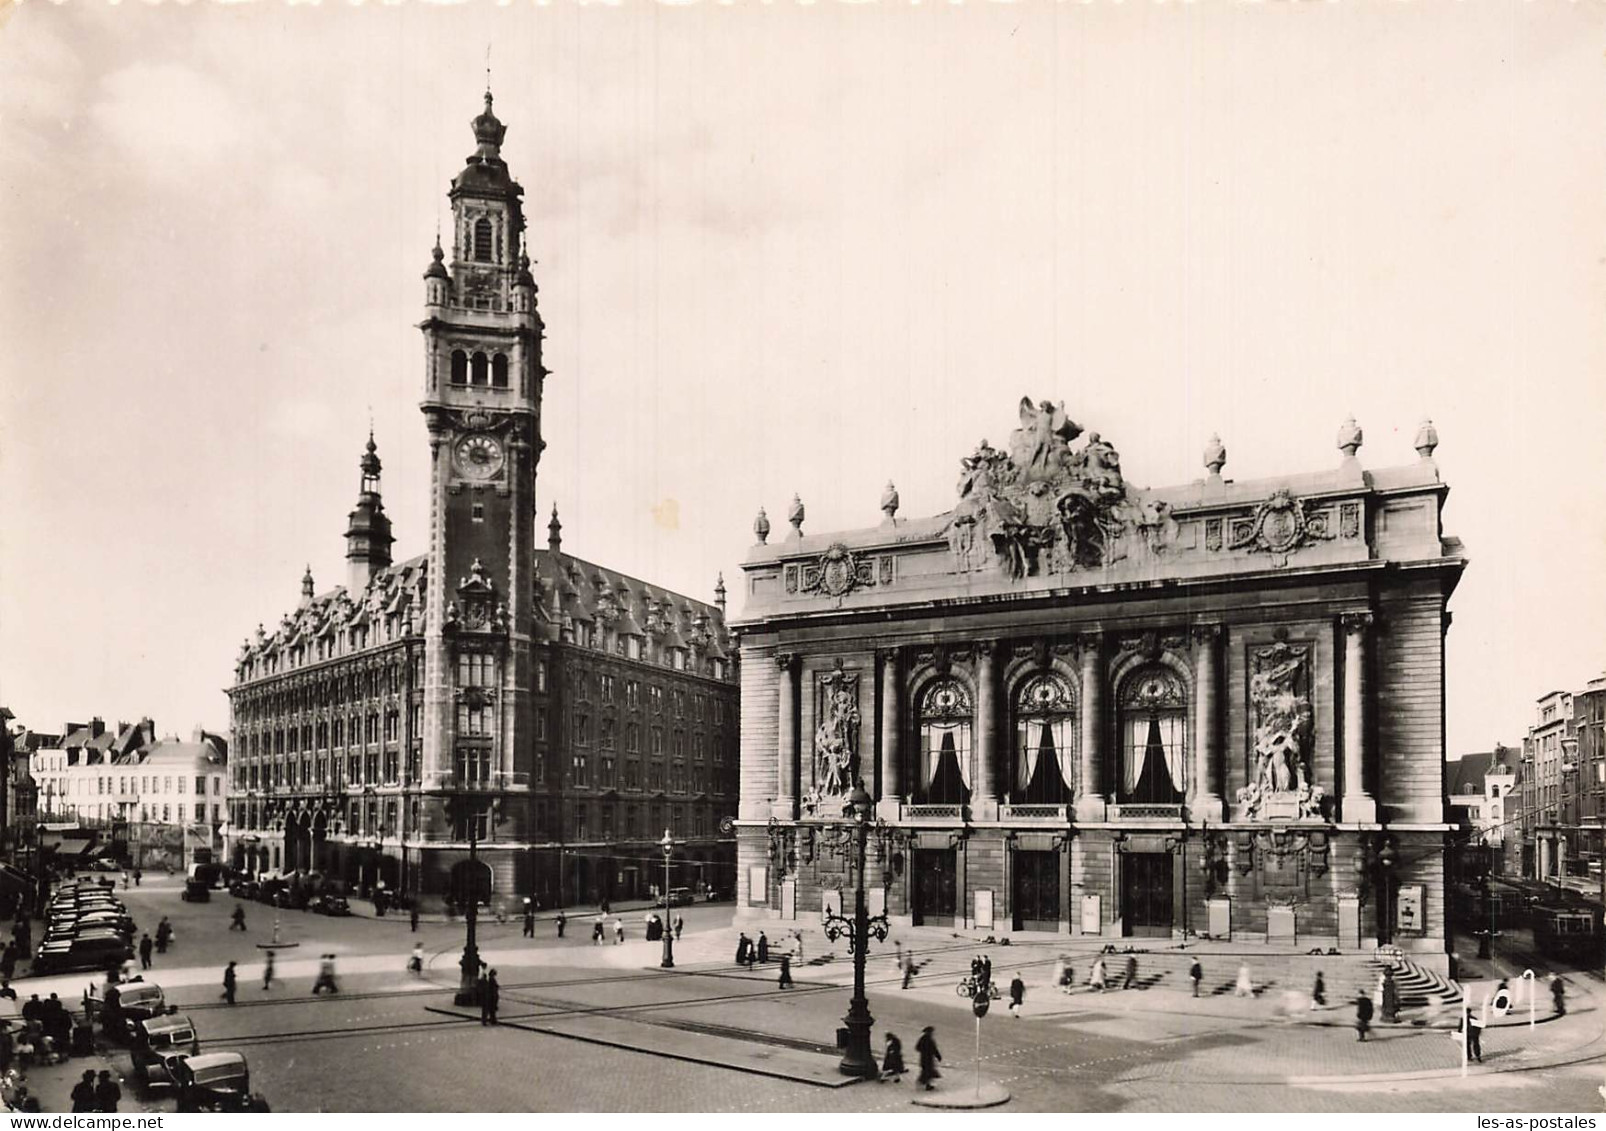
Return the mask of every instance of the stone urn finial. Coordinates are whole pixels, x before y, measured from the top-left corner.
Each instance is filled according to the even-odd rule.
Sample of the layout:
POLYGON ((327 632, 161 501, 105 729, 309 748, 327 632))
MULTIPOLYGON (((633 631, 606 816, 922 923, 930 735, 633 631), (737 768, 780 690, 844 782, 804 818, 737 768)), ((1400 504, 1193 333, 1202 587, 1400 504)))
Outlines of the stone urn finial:
POLYGON ((1218 433, 1213 432, 1204 450, 1204 466, 1210 471, 1212 478, 1219 478, 1223 467, 1227 459, 1227 452, 1218 433))
POLYGON ((1431 460, 1435 450, 1439 443, 1438 433, 1431 419, 1424 419, 1419 428, 1414 441, 1414 446, 1422 460, 1431 460))
POLYGON ((1339 430, 1337 440, 1337 447, 1343 452, 1347 460, 1352 460, 1356 458, 1356 454, 1363 442, 1363 433, 1352 414, 1348 416, 1339 430))
POLYGON ((806 511, 799 495, 795 494, 789 508, 787 517, 792 529, 792 537, 801 538, 803 533, 802 526, 805 519, 806 511))
POLYGON ((759 544, 766 544, 771 528, 765 509, 761 507, 754 521, 753 530, 759 544))
POLYGON ((880 503, 880 508, 885 514, 887 525, 895 523, 896 513, 900 505, 900 500, 898 492, 893 482, 889 480, 881 496, 880 503))

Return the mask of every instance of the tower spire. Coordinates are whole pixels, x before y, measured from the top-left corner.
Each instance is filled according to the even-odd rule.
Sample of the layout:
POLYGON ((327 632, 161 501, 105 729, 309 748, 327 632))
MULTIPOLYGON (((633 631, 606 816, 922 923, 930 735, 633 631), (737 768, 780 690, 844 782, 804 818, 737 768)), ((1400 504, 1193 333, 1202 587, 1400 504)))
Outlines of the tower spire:
MULTIPOLYGON (((378 456, 373 430, 370 424, 369 436, 359 464, 361 474, 358 499, 355 508, 350 512, 347 531, 348 591, 354 597, 365 591, 372 577, 380 570, 391 564, 391 547, 393 540, 390 521, 384 511, 380 490, 381 461, 378 456)), ((304 581, 304 594, 311 583, 310 573, 304 581)))

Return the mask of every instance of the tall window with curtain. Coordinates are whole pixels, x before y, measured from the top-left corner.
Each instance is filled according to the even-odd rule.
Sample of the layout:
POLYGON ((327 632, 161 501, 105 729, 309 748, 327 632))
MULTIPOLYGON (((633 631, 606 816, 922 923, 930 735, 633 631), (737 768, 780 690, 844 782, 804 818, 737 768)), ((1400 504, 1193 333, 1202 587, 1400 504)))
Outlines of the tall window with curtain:
POLYGON ((972 711, 970 698, 963 685, 953 679, 943 679, 929 687, 921 698, 918 718, 920 763, 916 794, 925 803, 962 804, 968 799, 971 779, 972 711))
POLYGON ((1015 745, 1010 799, 1015 803, 1063 804, 1071 793, 1076 754, 1073 744, 1076 727, 1074 704, 1068 685, 1054 672, 1035 674, 1023 683, 1015 697, 1015 745))
POLYGON ((1186 689, 1179 677, 1163 665, 1151 665, 1132 674, 1124 683, 1120 703, 1121 751, 1122 762, 1118 796, 1122 803, 1180 804, 1185 794, 1185 721, 1188 707, 1186 689))

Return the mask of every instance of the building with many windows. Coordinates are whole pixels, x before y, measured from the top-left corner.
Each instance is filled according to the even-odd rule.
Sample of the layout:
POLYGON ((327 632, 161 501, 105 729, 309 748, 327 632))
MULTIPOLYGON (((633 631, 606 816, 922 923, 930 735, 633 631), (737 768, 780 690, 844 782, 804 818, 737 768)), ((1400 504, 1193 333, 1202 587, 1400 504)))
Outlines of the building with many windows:
POLYGON ((299 606, 243 644, 230 693, 237 749, 229 853, 236 865, 258 871, 317 871, 416 895, 427 904, 462 893, 470 855, 489 865, 494 894, 566 899, 642 888, 639 859, 669 825, 688 860, 719 856, 718 820, 733 810, 733 793, 715 766, 732 767, 736 693, 733 647, 719 606, 705 605, 564 554, 555 514, 545 552, 536 543, 535 482, 540 451, 544 328, 524 237, 523 192, 500 155, 505 132, 487 93, 484 111, 471 122, 477 147, 448 191, 452 212, 450 259, 438 241, 425 274, 423 399, 430 477, 426 553, 396 564, 380 487, 381 464, 372 435, 359 464, 358 499, 347 524, 347 582, 320 594, 308 570, 299 606))
POLYGON ((1246 483, 1221 477, 1227 453, 1217 439, 1205 450, 1207 477, 1173 489, 1141 490, 1127 480, 1115 449, 1052 405, 1024 399, 1006 451, 983 444, 961 461, 956 506, 935 518, 902 519, 891 484, 882 496, 880 525, 840 533, 804 534, 804 505, 793 499, 787 536, 774 542, 763 514, 743 572, 741 797, 738 842, 739 914, 788 920, 852 902, 853 872, 829 828, 856 780, 877 800, 868 899, 895 922, 1117 938, 1204 935, 1300 948, 1391 941, 1443 963, 1446 950, 1444 692, 1446 605, 1465 565, 1460 543, 1440 527, 1446 489, 1432 457, 1438 435, 1428 423, 1416 435, 1417 462, 1373 471, 1360 466, 1361 429, 1348 420, 1337 437, 1342 458, 1334 469, 1246 483))

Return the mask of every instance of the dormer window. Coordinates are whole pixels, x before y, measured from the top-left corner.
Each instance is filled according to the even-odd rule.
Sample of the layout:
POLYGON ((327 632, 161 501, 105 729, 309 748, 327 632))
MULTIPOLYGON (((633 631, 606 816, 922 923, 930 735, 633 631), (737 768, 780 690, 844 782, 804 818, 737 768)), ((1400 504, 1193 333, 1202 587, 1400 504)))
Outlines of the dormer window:
POLYGON ((473 259, 478 262, 493 262, 493 252, 492 245, 494 236, 492 223, 489 218, 483 217, 475 222, 473 233, 473 259))

